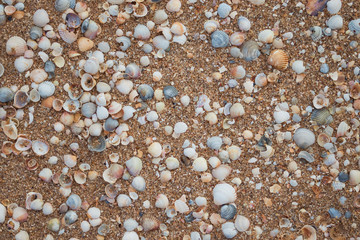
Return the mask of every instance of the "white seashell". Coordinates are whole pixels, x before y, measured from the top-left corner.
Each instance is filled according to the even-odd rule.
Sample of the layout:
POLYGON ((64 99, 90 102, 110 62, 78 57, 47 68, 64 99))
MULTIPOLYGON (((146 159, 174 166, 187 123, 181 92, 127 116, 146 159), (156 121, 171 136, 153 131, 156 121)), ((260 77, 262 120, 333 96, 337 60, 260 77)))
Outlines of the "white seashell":
POLYGON ((43 168, 39 173, 39 175, 40 179, 41 179, 46 182, 50 182, 52 178, 53 174, 51 170, 48 168, 43 168))
POLYGON ((225 165, 224 164, 217 167, 218 168, 213 169, 212 173, 213 177, 221 181, 222 181, 227 177, 229 176, 232 170, 231 166, 225 165))
POLYGON ((240 215, 239 214, 236 218, 235 222, 235 226, 238 231, 240 232, 244 232, 248 230, 250 225, 250 223, 249 219, 244 216, 240 215))
POLYGON ((187 32, 186 28, 182 23, 178 22, 174 22, 171 27, 170 31, 174 34, 178 36, 182 35, 187 32))
POLYGON ((4 205, 0 203, 0 223, 4 223, 5 221, 6 216, 7 212, 7 211, 4 205))
POLYGON ((100 136, 102 131, 102 125, 99 123, 94 123, 96 124, 92 124, 89 128, 89 134, 92 136, 100 136))
POLYGON ((185 107, 189 105, 190 101, 190 97, 186 95, 184 96, 182 96, 180 100, 183 106, 185 106, 185 107))
POLYGON ((298 147, 305 149, 315 143, 315 136, 313 132, 307 129, 303 128, 300 128, 296 130, 294 134, 293 139, 298 147))
POLYGON ((349 174, 349 184, 352 185, 356 185, 360 184, 360 171, 358 170, 351 170, 349 174))
POLYGON ((129 232, 125 232, 122 238, 122 240, 139 240, 139 237, 137 233, 133 231, 129 232))
POLYGON ((139 24, 135 27, 134 32, 134 37, 137 39, 141 40, 145 40, 149 39, 151 34, 149 29, 147 28, 148 27, 142 24, 139 24))
POLYGON ((169 170, 175 170, 175 169, 179 168, 180 163, 179 163, 178 159, 177 159, 173 157, 170 157, 165 160, 166 165, 169 170))
POLYGON ((280 124, 289 120, 290 118, 290 114, 288 112, 284 111, 275 111, 274 114, 274 119, 277 124, 280 124))
POLYGON ((266 145, 266 149, 265 151, 261 151, 260 154, 260 156, 266 159, 270 158, 272 155, 273 157, 273 155, 275 151, 270 145, 266 145))
POLYGON ((350 126, 344 121, 342 121, 339 125, 337 129, 337 137, 341 137, 346 135, 346 134, 350 128, 350 126))
POLYGON ((263 43, 272 43, 274 39, 274 32, 271 30, 268 29, 266 30, 261 31, 258 35, 258 40, 263 43))
POLYGON ((45 51, 49 49, 50 49, 51 45, 51 43, 49 39, 45 36, 41 37, 38 43, 38 47, 43 50, 45 51))
POLYGON ((221 147, 223 143, 222 138, 215 136, 216 137, 212 137, 207 140, 207 146, 212 149, 215 150, 219 150, 221 147))
POLYGON ((44 81, 48 78, 48 74, 46 73, 44 69, 35 69, 31 71, 30 75, 30 79, 34 82, 38 84, 39 84, 44 81))
POLYGON ((6 43, 6 52, 8 55, 19 56, 23 55, 27 49, 27 45, 26 41, 22 38, 17 36, 12 36, 14 37, 9 38, 7 42, 6 43))
POLYGON ((55 86, 52 82, 48 81, 44 81, 39 84, 38 91, 40 95, 42 98, 46 98, 52 96, 54 94, 55 90, 55 86))
POLYGON ((330 29, 335 30, 341 29, 343 26, 343 18, 339 15, 335 15, 330 18, 330 19, 326 21, 326 24, 330 29))
POLYGON ((174 204, 175 208, 175 210, 181 213, 185 213, 189 211, 189 207, 188 206, 184 201, 180 200, 176 200, 174 204))
POLYGON ((246 75, 246 71, 243 66, 239 65, 238 66, 231 68, 230 72, 232 76, 236 79, 241 79, 245 77, 246 75))
POLYGON ((292 65, 292 69, 298 74, 304 73, 305 72, 305 68, 304 64, 302 60, 297 60, 293 62, 292 65))
POLYGON ((241 103, 236 103, 232 105, 230 109, 230 115, 232 118, 236 118, 241 116, 245 114, 244 108, 241 103))
POLYGON ((170 12, 179 12, 181 8, 181 1, 179 0, 170 0, 166 5, 166 9, 170 12))
POLYGON ((194 161, 192 166, 194 171, 201 172, 206 171, 208 169, 207 164, 207 162, 205 158, 201 157, 197 158, 196 157, 195 161, 194 161))
POLYGON ((132 176, 137 176, 140 172, 142 169, 142 162, 140 158, 136 157, 133 157, 126 161, 126 167, 129 172, 132 176))
POLYGON ((33 210, 38 211, 42 210, 44 203, 42 199, 36 199, 32 201, 30 205, 30 209, 33 210))
POLYGON ((22 230, 15 235, 15 240, 28 240, 30 239, 29 234, 25 231, 22 230))
POLYGON ((43 27, 50 22, 49 16, 45 9, 39 9, 34 13, 33 17, 33 21, 35 25, 39 27, 43 27))
POLYGON ((88 60, 86 60, 86 61, 83 68, 85 72, 86 72, 93 75, 97 73, 98 73, 99 69, 100 68, 99 63, 96 58, 92 58, 88 60))
POLYGON ((222 183, 216 185, 213 190, 213 195, 214 203, 217 205, 221 205, 234 202, 235 201, 237 196, 236 195, 235 189, 230 185, 226 183, 222 183))
POLYGON ((15 60, 14 65, 17 71, 21 73, 22 73, 28 70, 32 67, 33 63, 33 59, 28 59, 21 56, 22 57, 19 57, 15 60))
POLYGON ((70 168, 75 167, 77 163, 77 157, 74 155, 67 154, 63 156, 65 165, 69 167, 70 168))
POLYGON ((261 5, 265 3, 265 0, 247 0, 251 3, 257 5, 261 5))
POLYGON ((329 99, 324 96, 326 95, 321 94, 319 94, 315 96, 313 100, 313 104, 316 109, 321 109, 325 107, 329 106, 329 99))
POLYGON ((128 196, 124 194, 120 194, 117 198, 117 202, 119 207, 121 208, 122 207, 126 207, 130 206, 131 202, 132 202, 129 196, 128 196))
POLYGON ((212 168, 216 168, 216 167, 220 166, 221 162, 219 158, 217 157, 210 157, 208 160, 208 161, 212 168))
POLYGON ((327 9, 330 14, 337 14, 340 10, 342 6, 341 0, 331 0, 327 2, 327 9))
POLYGON ((133 117, 135 111, 136 113, 136 111, 133 107, 129 106, 124 106, 123 109, 124 112, 123 119, 125 121, 133 117))
POLYGON ((84 233, 89 231, 91 226, 89 222, 87 221, 82 221, 81 224, 81 229, 84 233))
POLYGON ((161 24, 167 20, 168 16, 164 10, 162 9, 158 10, 157 10, 154 15, 154 19, 153 17, 155 23, 157 24, 161 24))
POLYGON ((249 31, 251 27, 251 22, 246 17, 240 16, 238 19, 238 26, 241 31, 249 31))
POLYGON ((204 24, 204 28, 207 33, 212 33, 217 30, 220 26, 219 22, 215 20, 207 20, 204 24))
POLYGON ((106 108, 103 106, 98 106, 96 112, 96 114, 99 120, 104 120, 108 118, 109 117, 109 113, 107 109, 108 108, 106 108))
POLYGON ((116 84, 116 88, 118 89, 120 93, 127 95, 130 93, 133 87, 133 82, 130 80, 126 80, 124 79, 120 81, 116 84))
POLYGON ((165 183, 171 180, 172 176, 171 177, 171 172, 167 170, 163 171, 162 171, 160 175, 160 181, 163 183, 165 183))
POLYGON ((54 209, 51 203, 45 203, 43 206, 42 210, 44 215, 51 215, 54 211, 54 209))
POLYGON ((139 225, 137 221, 131 218, 127 219, 126 219, 123 224, 123 225, 127 232, 135 230, 138 226, 139 225))
POLYGON ((163 194, 159 194, 156 198, 155 207, 163 209, 167 208, 169 204, 169 201, 167 197, 165 197, 167 196, 163 194))
POLYGON ((223 224, 222 224, 221 228, 224 236, 229 239, 234 238, 238 233, 237 229, 235 228, 235 224, 232 222, 227 222, 223 224))
POLYGON ((187 39, 187 38, 184 34, 179 36, 174 36, 172 42, 177 43, 181 45, 184 45, 186 43, 187 39))
POLYGON ((151 156, 154 157, 159 157, 161 155, 162 151, 162 147, 160 143, 159 142, 155 142, 153 143, 148 147, 148 151, 151 156))
POLYGON ((161 36, 157 36, 153 38, 153 43, 156 48, 165 50, 169 48, 170 43, 169 40, 165 39, 165 37, 160 35, 161 36))
POLYGON ((95 219, 100 218, 101 212, 99 208, 95 207, 90 207, 92 208, 89 208, 87 212, 87 216, 91 219, 95 219))
POLYGON ((26 221, 28 216, 28 214, 26 210, 27 209, 25 209, 21 207, 16 207, 13 211, 13 213, 12 218, 16 221, 21 223, 26 221))
POLYGON ((131 184, 132 187, 138 191, 142 192, 145 191, 146 185, 145 179, 144 178, 140 176, 136 176, 133 180, 131 184))
POLYGON ((240 156, 242 151, 241 151, 240 147, 234 145, 230 146, 227 150, 227 151, 229 155, 229 157, 232 161, 237 160, 238 160, 240 156))
POLYGON ((174 127, 174 132, 177 134, 181 134, 186 132, 188 128, 187 124, 183 122, 177 122, 174 127))

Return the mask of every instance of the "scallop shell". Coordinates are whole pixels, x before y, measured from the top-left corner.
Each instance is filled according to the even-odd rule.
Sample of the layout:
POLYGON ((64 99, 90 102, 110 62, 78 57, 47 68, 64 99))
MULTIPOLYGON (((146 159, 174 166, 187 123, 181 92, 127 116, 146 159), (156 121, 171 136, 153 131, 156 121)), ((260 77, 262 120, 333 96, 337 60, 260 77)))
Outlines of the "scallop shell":
POLYGON ((18 90, 14 96, 14 101, 13 106, 17 108, 22 108, 26 106, 30 100, 28 94, 24 91, 19 90, 19 92, 18 90))
POLYGON ((298 158, 300 159, 304 159, 306 162, 311 163, 315 161, 315 160, 312 154, 311 154, 306 151, 302 151, 298 154, 298 158))
POLYGON ((42 98, 46 98, 52 96, 54 94, 55 90, 55 85, 51 82, 47 81, 43 81, 45 82, 40 83, 38 87, 38 91, 40 95, 42 98))
POLYGON ((234 218, 237 212, 237 210, 235 206, 231 204, 229 205, 223 205, 220 209, 220 214, 221 218, 228 220, 230 220, 234 218))
POLYGON ((207 33, 212 33, 216 31, 220 26, 219 22, 215 20, 207 20, 204 24, 204 28, 207 33))
POLYGON ((307 129, 303 128, 300 128, 295 131, 293 138, 297 146, 303 149, 305 149, 311 146, 311 145, 315 143, 315 136, 313 132, 307 129))
POLYGON ((230 185, 226 183, 222 183, 218 184, 214 187, 213 192, 214 203, 217 205, 223 205, 229 203, 231 203, 235 201, 237 196, 236 197, 236 192, 234 188, 230 185))
POLYGON ((350 21, 348 25, 349 30, 355 33, 356 34, 360 34, 360 19, 357 19, 350 21))
POLYGON ((106 145, 105 138, 102 136, 96 137, 90 136, 88 140, 88 149, 93 152, 101 152, 105 150, 106 149, 106 145))
POLYGON ((240 46, 245 40, 246 35, 243 33, 238 32, 234 32, 230 37, 230 43, 235 46, 240 46))
POLYGON ((261 54, 259 49, 259 45, 254 41, 246 41, 242 46, 242 50, 243 58, 247 61, 252 61, 258 58, 260 55, 261 54))
POLYGON ((70 0, 56 0, 55 3, 55 9, 60 12, 63 12, 69 8, 70 8, 70 0))
POLYGON ((318 26, 314 26, 310 28, 311 33, 312 31, 311 35, 310 35, 313 41, 319 41, 322 37, 323 35, 322 28, 318 26))
POLYGON ((14 98, 14 92, 9 88, 5 87, 1 87, 0 90, 0 102, 5 103, 12 101, 14 98))
POLYGON ((141 220, 141 224, 145 232, 146 232, 158 229, 160 226, 160 221, 154 217, 148 216, 143 216, 143 218, 141 220))
POLYGON ((288 60, 289 62, 288 56, 285 51, 278 49, 277 50, 273 50, 270 54, 268 60, 268 64, 269 64, 275 68, 282 71, 286 69, 288 66, 288 60))
POLYGON ((223 48, 229 46, 230 40, 228 34, 223 31, 215 30, 211 35, 211 43, 214 48, 223 48))
POLYGON ((25 40, 23 38, 16 36, 12 36, 14 37, 9 38, 7 42, 6 43, 6 52, 8 55, 19 56, 23 55, 27 49, 27 45, 25 40))
POLYGON ((311 116, 311 120, 316 122, 319 125, 325 125, 329 124, 333 121, 333 117, 331 116, 330 112, 327 108, 323 108, 321 109, 317 109, 313 110, 311 116))
POLYGON ((326 21, 326 24, 330 29, 335 30, 341 29, 343 26, 343 18, 339 15, 335 15, 330 18, 330 19, 326 21))
POLYGON ((240 30, 243 31, 249 31, 251 27, 251 22, 246 17, 240 16, 238 19, 237 23, 240 30))

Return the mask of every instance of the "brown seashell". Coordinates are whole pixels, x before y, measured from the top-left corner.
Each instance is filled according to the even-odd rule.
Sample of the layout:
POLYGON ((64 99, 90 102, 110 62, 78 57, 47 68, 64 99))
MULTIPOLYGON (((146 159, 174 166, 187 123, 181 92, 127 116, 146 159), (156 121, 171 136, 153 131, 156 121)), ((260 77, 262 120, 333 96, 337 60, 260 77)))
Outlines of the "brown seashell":
POLYGON ((56 97, 52 96, 50 97, 49 97, 43 100, 41 104, 41 106, 48 108, 52 108, 53 104, 53 102, 55 98, 56 97))
POLYGON ((52 103, 52 106, 55 111, 61 111, 63 107, 63 101, 59 99, 54 99, 52 103))
POLYGON ((317 238, 316 232, 315 228, 309 225, 305 225, 301 230, 304 237, 304 240, 316 240, 317 238))
POLYGON ((22 108, 26 106, 30 100, 28 94, 24 91, 18 90, 20 91, 17 91, 14 97, 14 101, 13 106, 17 108, 22 108))
POLYGON ((107 184, 105 188, 105 192, 108 197, 112 199, 115 199, 116 197, 119 193, 120 189, 120 185, 118 184, 107 184))
POLYGON ((33 171, 37 169, 39 165, 37 161, 34 159, 27 159, 25 165, 26 163, 26 168, 29 170, 33 171))
POLYGON ((160 225, 160 221, 154 217, 150 216, 144 216, 141 221, 141 224, 144 229, 145 232, 154 230, 158 229, 160 225))
POLYGON ((82 37, 78 39, 78 46, 80 51, 83 52, 87 51, 94 47, 94 42, 88 38, 84 37, 82 37))
POLYGON ((354 207, 359 208, 360 208, 360 195, 357 195, 354 200, 353 205, 354 203, 354 207))
POLYGON ((18 20, 23 18, 24 16, 24 11, 17 11, 11 16, 14 17, 15 19, 19 19, 18 20))
POLYGON ((350 96, 354 99, 359 99, 360 97, 360 84, 358 83, 353 84, 350 88, 350 96))
POLYGON ((75 171, 74 174, 74 179, 76 183, 80 184, 84 184, 86 182, 86 178, 87 178, 86 174, 80 171, 75 171))
POLYGON ((6 6, 4 10, 6 15, 10 16, 14 14, 16 12, 16 8, 14 6, 10 5, 6 6))
POLYGON ((324 11, 322 10, 326 7, 326 3, 329 1, 327 0, 308 0, 306 7, 307 13, 311 15, 312 16, 317 16, 319 12, 324 11))
POLYGON ((12 145, 13 143, 9 141, 4 141, 2 145, 2 153, 6 155, 10 155, 13 151, 12 150, 12 145))
POLYGON ((280 49, 276 49, 278 50, 273 50, 270 54, 268 60, 268 64, 269 64, 275 68, 282 71, 286 69, 288 66, 288 62, 289 60, 287 55, 286 52, 280 49))

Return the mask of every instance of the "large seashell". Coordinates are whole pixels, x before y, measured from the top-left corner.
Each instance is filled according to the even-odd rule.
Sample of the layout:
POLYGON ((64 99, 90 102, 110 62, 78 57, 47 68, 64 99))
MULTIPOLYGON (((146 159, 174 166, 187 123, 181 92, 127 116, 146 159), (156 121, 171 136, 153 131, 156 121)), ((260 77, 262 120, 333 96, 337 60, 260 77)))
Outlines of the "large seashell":
POLYGON ((105 138, 103 136, 93 137, 95 136, 90 136, 88 140, 88 148, 90 151, 97 152, 101 152, 105 150, 106 149, 106 145, 105 138))
POLYGON ((49 16, 45 9, 38 9, 33 15, 33 21, 35 25, 39 27, 43 27, 50 22, 49 16))
POLYGON ((321 109, 317 109, 313 110, 311 116, 311 120, 316 122, 319 125, 325 125, 329 124, 333 121, 333 117, 331 116, 330 112, 327 108, 323 108, 321 109))
POLYGON ((128 65, 127 64, 125 71, 126 76, 132 79, 136 79, 140 77, 141 75, 141 70, 137 64, 133 63, 132 63, 128 65))
POLYGON ((46 141, 42 140, 34 140, 32 143, 32 149, 36 155, 41 156, 47 154, 49 152, 50 148, 49 144, 46 141))
POLYGON ((20 91, 17 91, 14 97, 14 101, 13 106, 17 108, 22 108, 26 106, 30 100, 28 94, 24 91, 18 90, 20 91))
POLYGON ((230 220, 234 218, 237 212, 237 210, 235 206, 231 204, 229 205, 223 205, 220 210, 221 219, 222 218, 228 220, 230 220))
POLYGON ((235 237, 238 233, 237 229, 235 228, 235 224, 232 222, 227 222, 223 224, 222 223, 221 228, 222 232, 225 237, 225 238, 230 239, 235 237))
POLYGON ((237 196, 236 195, 235 189, 230 185, 226 183, 221 183, 219 184, 218 184, 214 187, 213 192, 214 203, 217 205, 223 205, 229 203, 231 203, 235 201, 237 196))
POLYGON ((294 134, 293 139, 298 147, 305 149, 315 143, 315 136, 313 132, 307 129, 303 128, 300 128, 296 130, 294 134))
POLYGON ((146 26, 142 24, 139 24, 135 27, 134 32, 134 37, 137 39, 141 40, 145 40, 149 39, 151 34, 150 31, 147 26, 146 26))
POLYGON ((229 36, 223 31, 216 30, 216 31, 211 34, 211 43, 214 48, 223 48, 229 46, 230 40, 229 36))
POLYGON ((152 87, 146 84, 142 84, 138 87, 137 91, 139 94, 140 98, 144 101, 146 101, 152 99, 154 95, 154 91, 152 87))
POLYGON ((133 157, 126 161, 126 167, 129 172, 132 176, 137 176, 140 172, 142 169, 142 162, 140 158, 136 157, 133 157))
POLYGON ((216 31, 220 26, 219 22, 215 20, 207 20, 204 24, 204 28, 207 33, 212 33, 216 31))
POLYGON ((143 218, 141 220, 141 224, 145 232, 146 232, 158 229, 160 226, 160 221, 154 217, 148 216, 143 216, 143 218))
POLYGON ((156 197, 155 206, 156 207, 162 209, 164 209, 168 207, 169 203, 169 201, 166 195, 162 194, 160 194, 156 197))
POLYGON ((143 17, 147 15, 148 11, 147 7, 145 7, 147 6, 141 3, 140 3, 132 8, 134 8, 133 16, 134 15, 136 17, 143 17))
POLYGON ((32 141, 24 137, 18 137, 18 138, 14 146, 16 149, 17 150, 23 152, 21 151, 25 151, 30 149, 32 145, 32 141))
POLYGON ((330 14, 337 14, 340 10, 342 5, 341 0, 331 0, 327 2, 327 9, 330 14))
POLYGON ((309 153, 305 151, 301 151, 298 155, 299 160, 300 159, 304 159, 306 162, 311 163, 315 161, 315 160, 312 154, 309 153))
POLYGON ((8 55, 19 56, 23 55, 27 49, 27 45, 25 40, 23 38, 16 36, 12 36, 14 37, 9 38, 7 42, 6 43, 6 52, 8 55))
POLYGON ((115 183, 117 179, 121 178, 122 174, 123 176, 124 169, 121 165, 117 164, 113 164, 109 167, 111 168, 106 169, 103 173, 103 177, 104 181, 108 182, 109 183, 113 184, 115 183))
POLYGON ((252 61, 258 58, 260 55, 261 54, 259 49, 259 45, 254 41, 246 41, 242 46, 242 50, 243 58, 247 61, 252 61))
POLYGON ((160 35, 153 38, 153 45, 158 49, 167 50, 169 48, 170 44, 169 40, 167 40, 164 36, 160 35))
POLYGON ((79 16, 77 14, 73 13, 68 13, 65 18, 66 25, 70 28, 79 28, 81 24, 81 20, 79 16))
POLYGON ((317 236, 315 228, 309 225, 305 225, 301 230, 304 238, 304 240, 316 240, 317 238, 317 236))
POLYGON ((60 12, 63 12, 69 8, 70 8, 70 0, 56 0, 55 3, 55 9, 60 12))
POLYGON ((319 41, 321 38, 323 34, 322 29, 322 28, 318 26, 314 26, 310 28, 311 33, 312 31, 311 35, 310 35, 313 41, 319 41))
POLYGON ((64 41, 69 44, 71 44, 76 41, 77 37, 77 36, 78 35, 73 32, 68 31, 65 24, 61 23, 58 27, 59 34, 63 41, 64 41))
POLYGON ((122 36, 117 38, 116 37, 116 42, 119 43, 120 47, 120 48, 122 51, 126 51, 131 45, 131 41, 128 37, 122 36))
POLYGON ((278 50, 273 50, 270 54, 268 60, 268 64, 269 64, 275 68, 282 71, 286 69, 288 65, 288 60, 289 60, 287 55, 284 50, 276 49, 278 50))
POLYGON ((27 209, 25 209, 21 207, 16 207, 13 211, 12 218, 16 221, 21 223, 26 221, 28 216, 28 214, 26 210, 27 209))
POLYGON ((40 38, 41 38, 42 34, 42 28, 41 28, 37 26, 33 26, 30 30, 29 35, 30 33, 30 38, 34 40, 36 40, 40 38))
POLYGON ((335 30, 341 29, 343 26, 343 18, 339 15, 335 15, 330 18, 330 19, 326 21, 326 24, 330 29, 335 30))
POLYGON ((236 218, 235 222, 235 226, 236 228, 239 232, 243 232, 247 231, 250 225, 250 223, 249 219, 244 216, 240 215, 239 214, 236 218))
POLYGON ((318 12, 323 11, 323 10, 325 7, 328 0, 308 0, 306 7, 307 13, 313 16, 317 16, 318 14, 318 12))
POLYGON ((240 30, 243 31, 249 31, 251 27, 251 22, 246 17, 240 16, 238 19, 237 23, 240 30))
POLYGON ((79 210, 82 204, 82 201, 80 197, 76 194, 71 194, 68 198, 66 202, 66 205, 69 206, 70 209, 75 210, 79 210))
POLYGON ((271 30, 267 29, 262 31, 258 34, 258 40, 263 43, 272 43, 274 39, 274 32, 271 30))
POLYGON ((348 26, 349 30, 355 33, 355 34, 359 34, 360 32, 360 18, 358 19, 356 19, 349 22, 348 26))
POLYGON ((22 56, 19 57, 15 59, 14 65, 17 71, 21 73, 22 73, 28 70, 32 67, 33 63, 33 59, 29 59, 22 56))
POLYGON ((14 99, 14 95, 13 91, 9 88, 5 87, 1 87, 0 90, 0 102, 5 103, 12 101, 14 99))
POLYGON ((120 208, 125 207, 131 206, 130 205, 132 202, 129 196, 128 196, 124 194, 120 194, 117 198, 116 200, 118 204, 118 205, 120 208))

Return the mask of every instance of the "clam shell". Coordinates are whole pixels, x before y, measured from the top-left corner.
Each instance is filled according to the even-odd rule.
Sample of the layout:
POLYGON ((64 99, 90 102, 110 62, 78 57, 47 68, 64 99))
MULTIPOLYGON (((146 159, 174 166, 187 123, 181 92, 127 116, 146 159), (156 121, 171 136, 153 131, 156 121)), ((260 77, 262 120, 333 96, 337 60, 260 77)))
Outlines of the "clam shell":
POLYGON ((100 26, 95 22, 92 20, 88 19, 84 21, 81 27, 81 30, 84 34, 84 36, 92 40, 95 39, 98 34, 100 34, 101 30, 100 26))
POLYGON ((0 102, 5 103, 12 101, 14 98, 14 92, 9 88, 5 87, 1 87, 0 90, 0 102))
POLYGON ((214 137, 210 137, 207 141, 207 146, 212 149, 215 150, 219 150, 221 147, 223 143, 223 141, 221 137, 215 136, 214 137))
POLYGON ((119 43, 120 47, 120 48, 122 51, 126 51, 131 45, 131 40, 127 37, 124 36, 116 38, 116 42, 119 43))
POLYGON ((81 87, 82 87, 84 91, 90 91, 95 87, 96 83, 96 81, 90 74, 86 73, 82 75, 81 80, 81 87))
POLYGON ((43 81, 45 82, 40 83, 38 89, 38 91, 40 95, 42 98, 46 98, 52 96, 54 94, 55 90, 55 85, 51 82, 47 81, 43 81))
POLYGON ((144 216, 141 220, 141 224, 145 232, 146 232, 158 229, 160 226, 160 221, 154 217, 148 216, 144 216))
POLYGON ((170 12, 179 12, 181 8, 181 4, 182 5, 180 0, 170 0, 166 5, 166 9, 170 12))
POLYGON ((28 70, 32 67, 34 61, 32 60, 34 59, 29 59, 22 56, 19 57, 15 59, 14 65, 16 69, 19 73, 22 73, 28 70))
POLYGON ((93 152, 101 152, 105 150, 106 149, 106 145, 105 138, 102 136, 95 137, 91 136, 90 136, 88 140, 88 149, 93 152))
POLYGON ((71 44, 76 41, 77 37, 77 36, 78 35, 73 32, 68 31, 65 24, 61 23, 58 27, 59 34, 63 41, 64 41, 69 44, 71 44))
POLYGON ((230 14, 231 10, 231 6, 226 3, 221 3, 218 8, 217 11, 218 16, 221 18, 225 18, 230 14))
POLYGON ((319 125, 326 125, 330 124, 333 120, 333 118, 330 113, 330 112, 327 108, 323 108, 321 109, 317 109, 313 110, 311 116, 311 120, 316 122, 319 125))
POLYGON ((272 43, 274 39, 274 32, 271 30, 267 29, 262 31, 258 34, 258 40, 263 43, 272 43))
POLYGON ((117 164, 113 164, 109 167, 111 168, 106 169, 103 173, 103 177, 104 181, 108 182, 109 183, 113 184, 115 183, 117 179, 121 178, 122 174, 123 176, 124 169, 121 165, 117 164))
POLYGON ((55 3, 55 9, 60 12, 63 12, 69 8, 70 8, 70 0, 56 0, 55 3))
POLYGON ((18 137, 18 138, 14 146, 18 151, 25 151, 30 149, 32 145, 32 141, 26 138, 22 137, 18 137))
POLYGON ((72 14, 71 12, 67 14, 65 18, 66 25, 70 28, 79 28, 81 24, 81 20, 79 16, 77 14, 73 13, 72 14))
POLYGON ((223 205, 220 209, 220 214, 221 218, 228 220, 230 220, 234 218, 237 212, 237 210, 235 206, 231 204, 229 205, 223 205))
POLYGON ((355 34, 359 34, 360 32, 360 18, 358 19, 356 19, 349 22, 348 26, 349 30, 355 33, 355 34))
POLYGON ((315 160, 312 154, 311 154, 306 151, 302 151, 298 154, 298 158, 301 159, 303 159, 309 163, 311 163, 315 161, 315 160))
POLYGON ((261 54, 259 49, 259 45, 254 41, 246 41, 242 46, 242 50, 243 58, 247 61, 252 61, 258 58, 260 55, 261 54))
POLYGON ((30 100, 28 94, 24 91, 18 90, 20 91, 17 91, 14 97, 14 101, 13 106, 17 108, 22 108, 26 106, 30 100))
POLYGON ((145 179, 144 178, 140 176, 136 176, 133 180, 131 184, 132 187, 136 190, 141 192, 145 191, 146 185, 145 179))
POLYGON ((316 109, 320 109, 324 107, 328 107, 329 105, 329 99, 327 98, 322 94, 319 94, 315 96, 313 100, 313 104, 316 109))
POLYGON ((70 209, 75 210, 79 210, 82 204, 82 201, 80 197, 76 194, 71 194, 68 198, 66 202, 66 205, 69 206, 70 209))
POLYGON ((128 196, 124 194, 120 194, 117 198, 116 200, 118 205, 120 208, 125 207, 131 206, 130 205, 132 202, 129 196, 128 196))
POLYGON ((237 23, 240 30, 243 31, 249 31, 251 27, 251 22, 246 17, 240 16, 238 19, 237 23))
POLYGON ((268 64, 269 64, 275 68, 282 71, 286 69, 288 65, 288 61, 289 61, 288 57, 285 51, 278 49, 277 50, 273 50, 270 54, 268 60, 268 64))
POLYGON ((243 232, 247 231, 250 225, 250 223, 249 219, 244 216, 240 215, 239 214, 236 218, 235 222, 235 226, 236 228, 239 232, 243 232))
POLYGON ((116 199, 115 198, 118 194, 120 190, 120 185, 116 184, 107 184, 105 188, 105 192, 108 197, 112 199, 116 199))
POLYGON ((50 148, 49 144, 46 141, 42 140, 34 140, 32 143, 32 149, 36 155, 41 156, 47 154, 49 152, 50 148))
POLYGON ((211 35, 211 43, 214 48, 223 48, 229 46, 230 40, 229 36, 223 31, 215 30, 211 35))
POLYGON ((112 132, 118 127, 119 123, 118 121, 110 117, 105 121, 104 126, 104 130, 110 132, 112 132))
POLYGON ((213 190, 213 195, 214 203, 217 205, 223 205, 229 203, 231 203, 235 201, 237 196, 236 195, 235 189, 230 185, 226 183, 220 183, 215 186, 213 190))
POLYGON ((63 105, 63 109, 68 112, 70 113, 74 113, 78 111, 80 107, 80 102, 77 100, 68 99, 68 101, 67 99, 63 105))
POLYGON ((221 181, 222 181, 228 177, 231 173, 232 169, 230 166, 226 165, 223 164, 212 170, 212 173, 213 177, 221 181))
POLYGON ((169 203, 169 201, 166 195, 162 194, 160 194, 156 197, 155 206, 156 207, 162 209, 164 209, 168 207, 169 203))
POLYGON ((245 40, 246 35, 243 33, 238 32, 234 32, 230 37, 230 41, 231 45, 238 46, 240 46, 245 40))
POLYGON ((25 209, 21 207, 16 207, 13 211, 12 218, 16 221, 21 223, 26 221, 28 216, 28 214, 26 210, 27 209, 25 209))
POLYGON ((330 14, 337 14, 340 10, 342 5, 341 0, 331 0, 327 2, 327 9, 330 14))
POLYGON ((323 11, 323 10, 325 7, 328 0, 308 0, 306 7, 307 13, 313 16, 317 16, 319 11, 320 12, 323 11))
POLYGON ((154 47, 158 49, 167 50, 169 48, 170 44, 169 40, 167 40, 164 36, 160 35, 161 36, 157 36, 153 38, 153 45, 156 46, 154 47))
POLYGON ((332 16, 327 22, 326 20, 326 24, 330 29, 335 30, 341 29, 343 26, 343 18, 339 15, 336 15, 332 16))
POLYGON ((235 228, 235 224, 232 222, 227 222, 223 224, 222 223, 221 228, 222 232, 225 237, 225 238, 230 239, 234 238, 238 233, 237 229, 235 228))
POLYGON ((45 9, 38 9, 33 15, 33 21, 35 25, 39 27, 43 27, 50 22, 49 16, 45 9))
POLYGON ((151 34, 150 31, 147 26, 146 26, 142 24, 139 24, 135 27, 134 32, 134 37, 137 39, 141 40, 145 40, 149 39, 151 34))
POLYGON ((204 28, 207 33, 212 33, 216 31, 220 26, 219 22, 215 20, 207 20, 204 24, 204 28))
POLYGON ((134 6, 134 10, 133 15, 136 17, 143 17, 147 15, 148 11, 147 7, 144 4, 140 3, 136 6, 134 6))
POLYGON ((69 210, 71 211, 66 212, 65 216, 64 217, 64 221, 66 225, 70 225, 76 222, 78 218, 78 216, 75 211, 69 210))
POLYGON ((27 49, 27 45, 25 40, 23 38, 16 36, 12 36, 14 37, 9 38, 7 42, 6 43, 6 52, 8 55, 19 56, 23 55, 27 49))
POLYGON ((33 26, 30 30, 29 35, 30 33, 30 38, 34 40, 35 40, 39 39, 42 35, 42 28, 41 28, 37 26, 33 26))
POLYGON ((142 168, 142 162, 140 158, 136 157, 133 157, 126 161, 126 167, 129 172, 132 176, 137 176, 140 172, 142 168))
POLYGON ((331 141, 331 140, 330 136, 326 135, 328 134, 322 133, 320 134, 319 134, 317 138, 317 144, 318 142, 319 146, 324 147, 324 146, 326 143, 330 143, 331 141))
POLYGON ((134 63, 130 63, 132 64, 127 65, 125 71, 126 76, 132 79, 136 79, 140 77, 141 75, 141 71, 140 67, 136 64, 134 63))
POLYGON ((245 77, 246 76, 246 72, 243 66, 240 65, 232 68, 231 67, 230 74, 236 79, 241 79, 245 77))
POLYGON ((166 86, 165 88, 164 86, 163 92, 165 99, 170 99, 176 97, 178 94, 178 90, 173 86, 166 86))
POLYGON ((294 134, 293 139, 298 147, 305 149, 309 147, 313 144, 315 143, 315 136, 313 132, 307 129, 303 128, 300 128, 296 130, 294 134))
POLYGON ((154 91, 152 87, 146 84, 142 84, 138 87, 137 91, 139 94, 140 98, 144 101, 146 101, 152 99, 154 95, 154 91))

